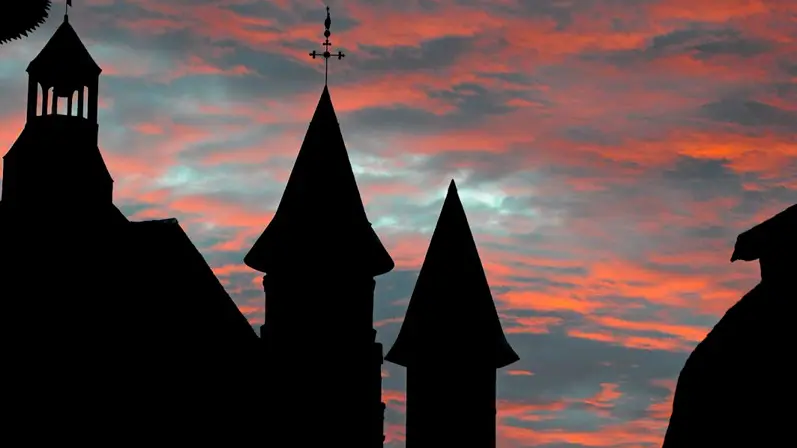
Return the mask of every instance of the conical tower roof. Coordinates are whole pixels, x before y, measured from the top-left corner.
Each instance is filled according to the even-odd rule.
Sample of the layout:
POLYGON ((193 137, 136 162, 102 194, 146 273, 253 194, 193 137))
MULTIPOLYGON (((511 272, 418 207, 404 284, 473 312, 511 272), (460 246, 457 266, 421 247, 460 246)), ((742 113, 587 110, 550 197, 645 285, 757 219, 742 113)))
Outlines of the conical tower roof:
POLYGON ((45 86, 56 86, 63 83, 74 84, 80 84, 98 76, 102 71, 90 54, 69 22, 67 14, 64 20, 38 55, 29 64, 27 71, 30 75, 35 76, 40 83, 45 86))
POLYGON ((281 272, 285 273, 330 271, 354 275, 378 276, 394 268, 394 262, 380 241, 367 218, 329 92, 325 85, 277 210, 272 220, 244 259, 245 265, 265 273, 281 272))
POLYGON ((466 358, 466 363, 485 365, 500 369, 520 359, 505 338, 476 245, 454 182, 452 180, 413 293, 398 338, 384 359, 404 367, 434 359, 441 359, 447 362, 449 357, 466 358))

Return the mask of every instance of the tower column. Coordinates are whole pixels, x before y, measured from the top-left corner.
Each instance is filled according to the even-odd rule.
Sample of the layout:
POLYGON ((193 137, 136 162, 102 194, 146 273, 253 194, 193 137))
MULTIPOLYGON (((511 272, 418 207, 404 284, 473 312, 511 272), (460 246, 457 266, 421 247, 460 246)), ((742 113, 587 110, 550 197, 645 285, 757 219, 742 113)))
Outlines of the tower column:
POLYGON ((67 117, 72 115, 73 97, 75 92, 72 92, 67 98, 67 109, 66 113, 67 117))
POLYGON ((48 114, 49 94, 49 87, 42 85, 42 101, 41 106, 42 116, 46 115, 48 114))
POLYGON ((28 89, 27 110, 27 119, 30 120, 35 117, 37 113, 38 99, 38 84, 33 77, 29 77, 28 89))
POLYGON ((88 112, 87 119, 92 123, 98 123, 98 78, 94 78, 91 83, 88 87, 88 112))
POLYGON ((84 117, 84 103, 85 89, 82 85, 78 91, 78 95, 77 116, 82 117, 84 117))

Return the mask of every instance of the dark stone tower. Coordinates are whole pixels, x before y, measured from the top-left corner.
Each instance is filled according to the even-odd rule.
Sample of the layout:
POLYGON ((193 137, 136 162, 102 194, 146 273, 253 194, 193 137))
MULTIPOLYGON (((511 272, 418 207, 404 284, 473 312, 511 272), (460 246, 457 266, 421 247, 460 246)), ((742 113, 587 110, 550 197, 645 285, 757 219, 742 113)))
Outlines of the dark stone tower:
POLYGON ((281 446, 288 441, 312 444, 313 433, 326 436, 334 434, 336 439, 351 448, 382 447, 384 405, 381 400, 382 346, 375 342, 373 323, 374 277, 390 271, 395 265, 368 221, 328 90, 325 86, 275 215, 243 261, 250 267, 265 273, 263 280, 266 298, 266 317, 260 333, 265 347, 265 394, 267 446, 281 446), (312 434, 307 432, 307 420, 313 420, 312 434), (318 410, 326 405, 336 410, 318 410))
POLYGON ((435 448, 445 446, 457 447, 492 448, 496 446, 496 370, 516 362, 519 358, 505 338, 471 231, 455 185, 452 181, 434 232, 398 337, 384 359, 407 368, 406 441, 408 448, 435 448))

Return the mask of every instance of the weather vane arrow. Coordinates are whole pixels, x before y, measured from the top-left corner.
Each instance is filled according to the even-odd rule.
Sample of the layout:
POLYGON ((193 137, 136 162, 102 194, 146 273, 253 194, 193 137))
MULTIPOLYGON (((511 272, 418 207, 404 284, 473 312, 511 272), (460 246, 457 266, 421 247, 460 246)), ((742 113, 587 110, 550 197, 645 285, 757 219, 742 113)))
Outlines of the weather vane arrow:
POLYGON ((346 55, 340 51, 334 54, 329 51, 331 44, 329 38, 331 34, 330 29, 331 24, 330 9, 327 5, 326 9, 327 13, 325 21, 325 30, 324 32, 325 40, 322 44, 326 50, 322 53, 320 53, 314 50, 308 54, 314 59, 317 57, 323 57, 325 62, 325 86, 327 85, 328 75, 328 61, 330 57, 335 56, 340 60, 346 55))

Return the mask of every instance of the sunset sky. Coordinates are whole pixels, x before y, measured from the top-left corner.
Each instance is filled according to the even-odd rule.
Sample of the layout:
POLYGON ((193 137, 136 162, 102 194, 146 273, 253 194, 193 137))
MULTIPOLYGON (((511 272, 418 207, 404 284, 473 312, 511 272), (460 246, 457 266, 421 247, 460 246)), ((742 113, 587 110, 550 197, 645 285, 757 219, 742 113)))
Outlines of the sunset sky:
MULTIPOLYGON (((729 262, 736 235, 797 201, 797 2, 785 0, 331 0, 333 51, 342 50, 347 58, 330 61, 330 90, 370 220, 398 267, 377 280, 375 322, 386 351, 395 339, 450 179, 455 179, 470 221, 505 330, 521 361, 498 372, 499 447, 659 447, 667 424, 675 381, 686 356, 728 308, 758 281, 757 263, 729 262)), ((323 86, 323 62, 307 55, 322 50, 325 3, 315 0, 75 0, 69 19, 103 70, 100 82, 100 146, 115 181, 115 201, 132 220, 177 217, 253 325, 262 324, 264 301, 260 274, 242 265, 243 256, 271 219, 323 86)), ((28 64, 62 20, 64 2, 56 0, 48 22, 28 39, 0 46, 0 145, 4 154, 24 126, 28 64)), ((387 448, 403 447, 404 368, 384 365, 387 448)), ((240 379, 257 391, 258 373, 240 379)), ((464 366, 452 359, 451 376, 464 366)))

